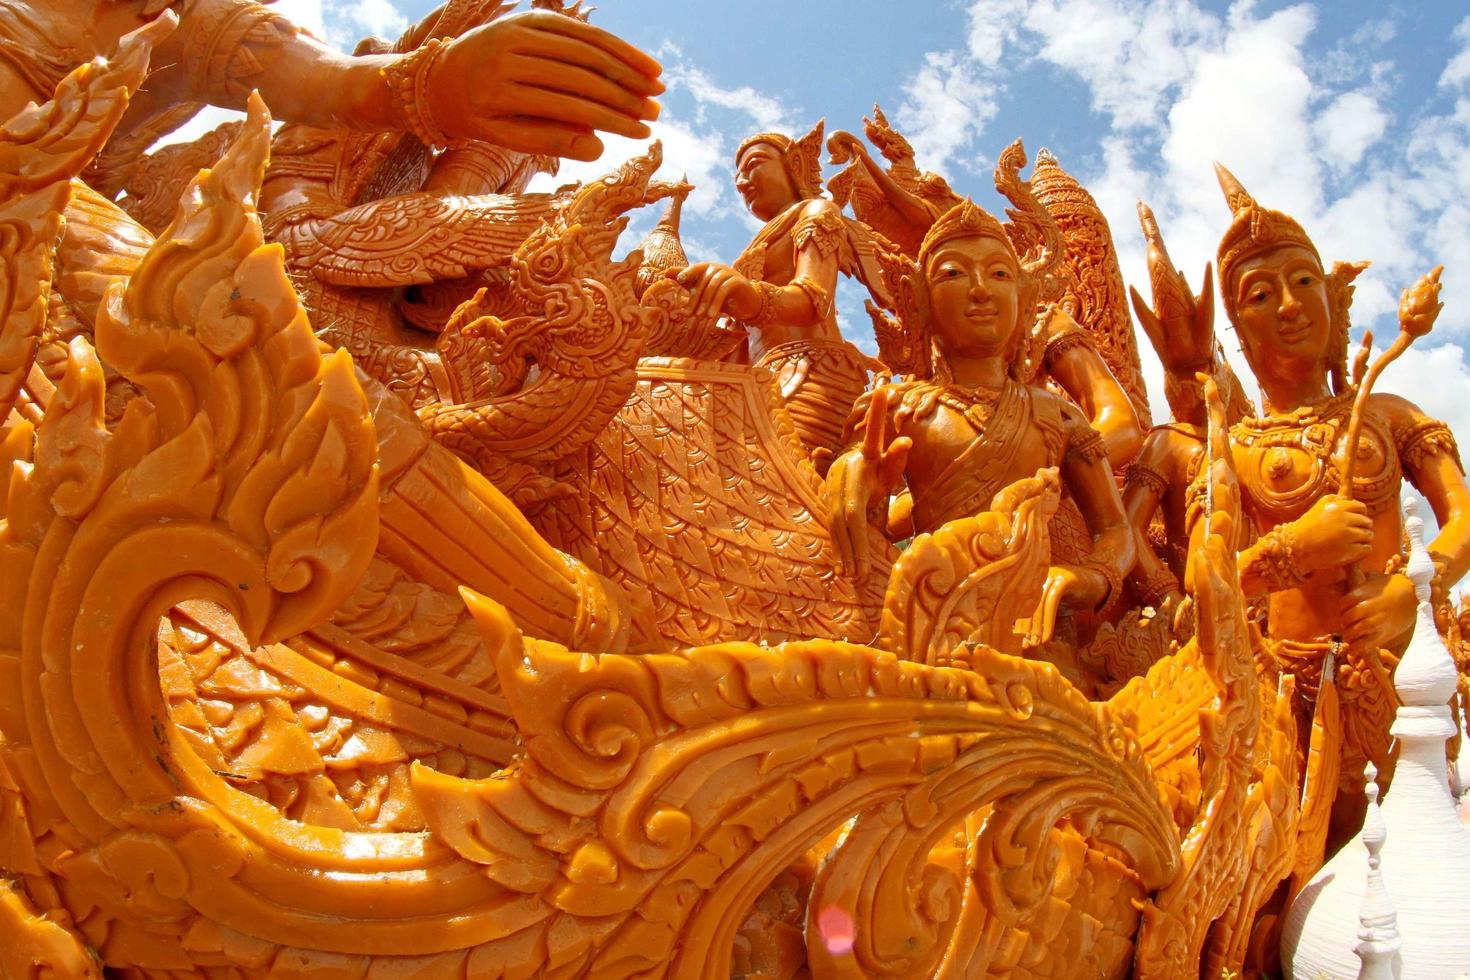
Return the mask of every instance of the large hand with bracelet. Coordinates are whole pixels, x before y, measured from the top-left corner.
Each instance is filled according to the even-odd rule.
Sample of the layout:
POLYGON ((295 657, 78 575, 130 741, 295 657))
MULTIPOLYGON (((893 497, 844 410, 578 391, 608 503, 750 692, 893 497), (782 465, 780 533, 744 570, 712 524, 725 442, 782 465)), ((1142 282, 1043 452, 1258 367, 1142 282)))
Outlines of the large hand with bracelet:
POLYGON ((531 11, 493 21, 450 40, 434 39, 382 69, 404 125, 427 143, 442 145, 453 139, 480 139, 519 151, 590 161, 601 155, 603 143, 593 132, 598 130, 639 140, 651 134, 645 122, 657 118, 659 107, 652 97, 663 92, 660 64, 620 38, 573 17, 547 11, 531 11))

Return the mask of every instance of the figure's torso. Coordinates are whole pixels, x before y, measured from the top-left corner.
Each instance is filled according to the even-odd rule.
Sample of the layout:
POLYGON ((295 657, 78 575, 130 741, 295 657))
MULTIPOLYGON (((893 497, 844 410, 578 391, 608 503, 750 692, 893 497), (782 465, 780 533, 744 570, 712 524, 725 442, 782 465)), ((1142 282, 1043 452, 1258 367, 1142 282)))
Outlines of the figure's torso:
MULTIPOLYGON (((1347 392, 1317 406, 1285 416, 1243 420, 1232 428, 1232 445, 1244 503, 1258 534, 1300 518, 1324 495, 1340 492, 1352 395, 1347 392)), ((1365 503, 1373 523, 1373 547, 1360 566, 1364 573, 1381 573, 1389 559, 1401 552, 1402 525, 1397 506, 1403 475, 1390 420, 1370 399, 1363 416, 1352 488, 1354 498, 1365 503)), ((1301 587, 1274 593, 1271 598, 1271 631, 1273 636, 1312 641, 1340 632, 1341 618, 1339 606, 1351 568, 1322 569, 1310 575, 1301 587)))
POLYGON ((1059 465, 1067 446, 1060 399, 1045 391, 1010 382, 1002 389, 978 395, 927 384, 920 397, 934 397, 933 411, 905 418, 901 410, 893 431, 914 439, 906 471, 914 503, 915 530, 919 533, 931 531, 949 520, 986 510, 994 493, 1020 479, 1036 475, 1037 470, 1059 465))

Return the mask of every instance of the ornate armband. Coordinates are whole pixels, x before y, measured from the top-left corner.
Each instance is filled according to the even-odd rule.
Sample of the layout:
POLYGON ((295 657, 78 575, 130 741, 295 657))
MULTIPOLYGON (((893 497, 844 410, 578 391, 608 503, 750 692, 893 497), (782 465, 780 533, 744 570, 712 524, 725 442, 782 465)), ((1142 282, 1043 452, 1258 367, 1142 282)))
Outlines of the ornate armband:
POLYGON ((822 210, 816 213, 804 216, 795 225, 792 234, 793 247, 796 251, 800 251, 809 244, 815 245, 819 255, 826 256, 831 254, 839 248, 845 229, 841 218, 832 210, 822 210))
POLYGON ((806 294, 814 309, 817 320, 824 320, 831 314, 832 299, 825 288, 807 276, 797 276, 790 284, 806 294))
POLYGON ((1299 587, 1306 581, 1306 575, 1297 565, 1294 553, 1294 532, 1290 524, 1283 524, 1266 533, 1245 553, 1242 571, 1247 567, 1265 584, 1269 592, 1283 591, 1299 587))
POLYGON ((1089 463, 1107 459, 1106 448, 1101 434, 1090 426, 1083 424, 1072 430, 1069 437, 1065 455, 1069 459, 1089 463))
POLYGON ((1438 420, 1425 418, 1402 426, 1395 426, 1393 433, 1401 460, 1412 469, 1418 469, 1426 465, 1430 457, 1438 455, 1449 455, 1463 474, 1464 469, 1453 434, 1446 424, 1438 420))
POLYGON ((1135 460, 1127 469, 1125 480, 1125 488, 1137 485, 1161 498, 1166 494, 1169 488, 1169 482, 1162 473, 1139 460, 1135 460))
POLYGON ((1067 329, 1050 338, 1046 341, 1043 358, 1045 363, 1050 366, 1066 352, 1079 347, 1088 349, 1097 350, 1097 346, 1090 334, 1081 329, 1067 329))
POLYGON ((424 42, 420 47, 397 59, 381 70, 390 92, 395 112, 405 128, 428 147, 446 146, 451 140, 436 123, 429 105, 427 87, 429 77, 440 53, 447 45, 443 39, 433 38, 424 42))
POLYGON ((194 97, 198 99, 211 92, 225 93, 243 100, 256 85, 253 80, 265 71, 251 47, 279 45, 285 39, 295 35, 298 29, 286 18, 255 0, 234 0, 193 6, 182 19, 180 27, 181 46, 185 53, 181 60, 194 97))

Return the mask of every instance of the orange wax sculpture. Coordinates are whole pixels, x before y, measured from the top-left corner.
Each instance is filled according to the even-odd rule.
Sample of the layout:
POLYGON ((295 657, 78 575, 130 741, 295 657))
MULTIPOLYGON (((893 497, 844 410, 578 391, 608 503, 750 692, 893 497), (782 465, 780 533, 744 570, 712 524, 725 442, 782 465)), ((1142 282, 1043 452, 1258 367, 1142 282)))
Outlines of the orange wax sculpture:
POLYGON ((1444 584, 1470 565, 1465 485, 1449 430, 1372 382, 1437 314, 1438 270, 1404 294, 1400 340, 1365 374, 1346 363, 1350 265, 1326 272, 1302 228, 1223 177, 1234 219, 1219 251, 1219 285, 1265 399, 1255 414, 1215 356, 1212 327, 1145 214, 1155 305, 1134 304, 1170 375, 1170 428, 1152 430, 1110 230, 1088 193, 1044 151, 1028 179, 1019 142, 1002 154, 996 183, 1016 206, 1004 226, 928 173, 878 111, 865 130, 889 166, 844 132, 828 142, 843 170, 821 188, 820 125, 802 139, 761 133, 739 149, 737 183, 764 230, 732 263, 689 266, 678 237, 686 181, 657 181, 657 143, 600 179, 552 196, 527 193, 530 176, 600 152, 599 130, 641 139, 657 110, 658 64, 555 0, 518 15, 494 0, 452 0, 398 38, 337 56, 250 0, 99 0, 68 12, 14 3, 0 10, 0 194, 6 274, 0 344, 0 977, 1132 977, 1269 975, 1283 905, 1322 863, 1359 758, 1385 763, 1392 694, 1383 682, 1415 614, 1398 569, 1397 489, 1407 476, 1436 508, 1444 584), (881 358, 870 362, 842 339, 831 298, 842 273, 869 288, 881 358), (143 152, 202 103, 247 108, 246 118, 192 143, 143 152), (611 258, 631 211, 666 200, 668 211, 640 250, 611 258))

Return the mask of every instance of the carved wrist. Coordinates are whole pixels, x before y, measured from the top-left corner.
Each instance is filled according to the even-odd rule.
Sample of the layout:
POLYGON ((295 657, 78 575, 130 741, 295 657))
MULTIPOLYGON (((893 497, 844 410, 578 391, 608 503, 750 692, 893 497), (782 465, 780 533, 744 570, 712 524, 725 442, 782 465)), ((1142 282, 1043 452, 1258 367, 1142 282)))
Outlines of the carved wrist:
POLYGON ((751 284, 759 298, 759 307, 755 315, 745 322, 761 326, 775 319, 776 309, 776 298, 782 288, 771 283, 762 281, 756 281, 751 284))
POLYGON ((434 119, 428 96, 428 84, 430 76, 447 44, 443 39, 432 38, 413 51, 395 60, 381 71, 388 87, 393 111, 403 129, 409 131, 428 147, 447 146, 451 141, 434 119))
POLYGON ((1262 536, 1243 558, 1242 569, 1264 586, 1267 592, 1283 591, 1299 587, 1306 581, 1307 575, 1300 569, 1295 552, 1295 537, 1292 525, 1284 523, 1262 536))
POLYGON ((1168 597, 1181 591, 1179 583, 1173 572, 1166 568, 1161 567, 1153 571, 1144 581, 1140 589, 1140 599, 1143 605, 1159 608, 1168 597))
POLYGON ((1105 584, 1103 596, 1093 605, 1093 611, 1102 612, 1114 607, 1123 600, 1123 580, 1117 569, 1110 562, 1089 558, 1080 567, 1101 576, 1105 584))

